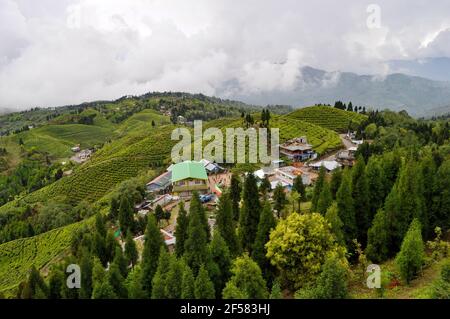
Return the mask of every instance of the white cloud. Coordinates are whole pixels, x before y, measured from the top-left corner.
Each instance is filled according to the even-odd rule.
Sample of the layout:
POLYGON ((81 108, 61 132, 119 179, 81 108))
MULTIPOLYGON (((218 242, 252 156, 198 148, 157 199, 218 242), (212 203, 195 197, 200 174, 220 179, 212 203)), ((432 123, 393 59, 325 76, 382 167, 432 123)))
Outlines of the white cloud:
MULTIPOLYGON (((329 0, 301 3, 297 1, 251 0, 240 2, 221 0, 214 1, 150 0, 0 0, 0 107, 24 108, 34 106, 52 106, 101 99, 112 99, 127 94, 139 94, 155 90, 178 90, 213 94, 228 81, 236 81, 245 93, 277 90, 288 91, 303 85, 299 68, 308 65, 332 71, 347 71, 386 74, 390 72, 387 62, 393 59, 411 59, 442 55, 449 56, 450 2, 442 0, 429 3, 417 0, 378 1, 381 11, 381 29, 367 29, 367 4, 354 0, 343 3, 329 0)), ((339 78, 339 72, 334 72, 322 85, 333 85, 339 78)))

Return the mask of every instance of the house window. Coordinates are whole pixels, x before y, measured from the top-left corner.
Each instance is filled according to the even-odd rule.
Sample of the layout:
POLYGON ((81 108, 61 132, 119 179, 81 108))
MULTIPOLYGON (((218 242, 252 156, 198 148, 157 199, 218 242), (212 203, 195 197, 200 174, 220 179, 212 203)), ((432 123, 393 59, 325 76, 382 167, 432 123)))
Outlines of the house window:
POLYGON ((179 181, 178 185, 181 186, 185 185, 185 182, 183 181, 179 181))

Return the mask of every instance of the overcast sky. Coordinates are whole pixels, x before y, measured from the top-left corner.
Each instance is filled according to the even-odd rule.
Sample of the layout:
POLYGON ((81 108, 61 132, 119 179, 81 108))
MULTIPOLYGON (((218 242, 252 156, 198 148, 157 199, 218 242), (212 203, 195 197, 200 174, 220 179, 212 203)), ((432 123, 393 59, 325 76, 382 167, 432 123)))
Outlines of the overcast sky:
POLYGON ((338 1, 192 0, 38 0, 0 0, 0 108, 26 108, 36 106, 53 106, 78 103, 100 99, 114 99, 127 94, 140 94, 150 91, 184 91, 214 95, 218 87, 231 80, 236 80, 243 91, 291 89, 298 79, 299 67, 307 65, 331 71, 349 71, 367 74, 386 74, 394 71, 387 66, 390 60, 409 60, 430 57, 450 57, 450 0, 405 0, 373 1, 349 0, 338 1), (379 27, 377 27, 376 8, 380 9, 379 27))

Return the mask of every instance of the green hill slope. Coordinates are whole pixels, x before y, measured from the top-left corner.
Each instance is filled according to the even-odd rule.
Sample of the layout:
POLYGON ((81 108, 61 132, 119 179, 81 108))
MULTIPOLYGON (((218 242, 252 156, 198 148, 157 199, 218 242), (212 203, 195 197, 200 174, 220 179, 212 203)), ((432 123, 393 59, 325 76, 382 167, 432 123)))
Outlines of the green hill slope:
POLYGON ((302 120, 309 123, 315 124, 328 129, 340 132, 343 132, 347 130, 350 122, 357 123, 361 123, 367 116, 359 113, 346 111, 339 109, 331 107, 325 106, 313 106, 299 109, 293 112, 288 115, 289 117, 297 119, 302 120))

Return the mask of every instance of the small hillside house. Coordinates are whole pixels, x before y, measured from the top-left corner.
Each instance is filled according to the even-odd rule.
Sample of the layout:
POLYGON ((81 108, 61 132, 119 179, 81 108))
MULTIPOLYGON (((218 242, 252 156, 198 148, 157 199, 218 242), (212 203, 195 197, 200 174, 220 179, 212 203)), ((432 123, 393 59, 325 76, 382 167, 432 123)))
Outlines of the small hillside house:
POLYGON ((172 171, 168 171, 157 177, 148 183, 146 184, 146 188, 149 193, 163 194, 170 190, 171 183, 172 171))
POLYGON ((306 137, 298 137, 300 138, 295 138, 288 141, 283 144, 279 145, 279 152, 287 157, 288 159, 298 161, 304 161, 316 157, 316 153, 312 150, 312 145, 308 144, 306 137))
POLYGON ((177 195, 181 197, 190 197, 195 190, 200 194, 207 193, 209 189, 208 182, 208 178, 205 167, 201 162, 191 161, 185 161, 180 163, 176 164, 171 168, 172 176, 172 180, 173 194, 177 195))

